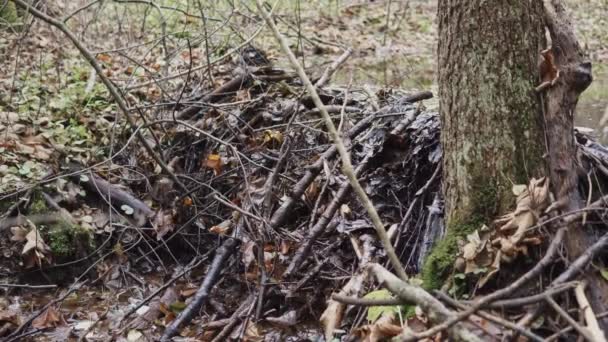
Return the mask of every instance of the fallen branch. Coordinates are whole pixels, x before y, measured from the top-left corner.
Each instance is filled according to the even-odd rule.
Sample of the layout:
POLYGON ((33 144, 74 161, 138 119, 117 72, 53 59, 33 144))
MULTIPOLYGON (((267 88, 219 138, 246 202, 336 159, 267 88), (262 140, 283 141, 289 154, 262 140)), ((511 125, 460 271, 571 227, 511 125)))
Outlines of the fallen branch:
POLYGON ((139 227, 140 226, 144 225, 146 221, 154 215, 154 211, 142 201, 132 195, 124 190, 114 185, 102 178, 96 175, 92 172, 89 172, 86 179, 80 175, 76 174, 71 176, 72 181, 83 186, 87 192, 96 193, 107 203, 118 208, 125 204, 134 210, 132 216, 134 217, 139 227))
POLYGON ((581 310, 587 326, 586 328, 592 337, 592 341, 607 342, 603 332, 599 326, 597 319, 585 294, 585 289, 586 283, 582 282, 575 288, 575 297, 578 303, 581 310))
POLYGON ((189 323, 192 318, 198 313, 200 309, 205 303, 213 286, 216 282, 223 268, 225 262, 233 252, 237 245, 237 239, 228 238, 217 250, 213 260, 205 277, 201 285, 193 298, 191 303, 187 306, 165 330, 160 340, 163 341, 170 341, 172 337, 176 335, 181 325, 189 323))
MULTIPOLYGON (((419 306, 433 324, 439 324, 448 320, 453 319, 457 316, 445 307, 442 303, 420 287, 411 285, 401 280, 377 263, 373 263, 369 265, 370 273, 374 274, 379 283, 401 299, 406 303, 419 306)), ((480 338, 468 330, 462 323, 458 322, 447 329, 449 335, 453 338, 464 341, 481 341, 480 338)), ((402 336, 402 340, 419 340, 421 336, 408 334, 407 336, 402 336)))

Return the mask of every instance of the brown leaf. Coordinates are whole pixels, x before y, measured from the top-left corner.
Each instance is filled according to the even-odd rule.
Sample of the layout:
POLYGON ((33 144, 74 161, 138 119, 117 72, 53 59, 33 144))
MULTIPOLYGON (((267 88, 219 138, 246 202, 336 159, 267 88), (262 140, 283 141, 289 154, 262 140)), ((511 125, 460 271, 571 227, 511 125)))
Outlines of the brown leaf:
POLYGON ((20 324, 20 319, 18 313, 16 311, 9 309, 5 310, 1 310, 0 313, 0 322, 2 326, 6 323, 10 323, 15 326, 19 326, 20 324))
POLYGON ((64 317, 52 306, 48 308, 39 316, 32 322, 32 327, 39 329, 44 329, 67 325, 66 324, 64 317))
POLYGON ((104 53, 96 55, 98 56, 95 58, 105 63, 111 63, 112 61, 112 59, 110 55, 108 54, 102 54, 104 53))
POLYGON ((394 314, 392 315, 384 315, 379 318, 375 323, 366 325, 359 328, 355 330, 354 334, 358 337, 360 341, 371 342, 376 342, 385 340, 390 339, 394 337, 399 335, 403 330, 401 326, 393 324, 394 318, 394 314))
POLYGON ((33 261, 36 265, 40 266, 44 260, 49 260, 51 251, 49 246, 45 243, 37 229, 34 226, 30 231, 25 237, 26 243, 22 250, 22 254, 26 260, 28 266, 33 261))
POLYGON ((222 160, 220 155, 216 154, 212 154, 208 155, 206 159, 205 158, 204 166, 213 170, 215 175, 217 176, 217 175, 221 174, 222 168, 222 160))
POLYGON ((549 82, 553 85, 559 77, 559 71, 555 63, 555 58, 552 49, 548 49, 541 51, 541 58, 542 60, 540 66, 540 74, 542 82, 549 82))

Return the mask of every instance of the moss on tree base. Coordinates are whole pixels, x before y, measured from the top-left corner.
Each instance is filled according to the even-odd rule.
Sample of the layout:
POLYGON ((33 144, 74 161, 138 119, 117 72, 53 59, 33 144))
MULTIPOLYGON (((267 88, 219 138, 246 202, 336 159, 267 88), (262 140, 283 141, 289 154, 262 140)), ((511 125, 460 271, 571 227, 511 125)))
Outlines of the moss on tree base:
POLYGON ((463 221, 450 223, 446 230, 446 234, 443 239, 437 242, 425 260, 421 274, 421 278, 423 282, 423 287, 428 290, 440 289, 447 280, 452 272, 453 268, 458 252, 458 241, 462 239, 466 239, 466 235, 471 233, 482 226, 483 221, 477 217, 464 222, 463 221))

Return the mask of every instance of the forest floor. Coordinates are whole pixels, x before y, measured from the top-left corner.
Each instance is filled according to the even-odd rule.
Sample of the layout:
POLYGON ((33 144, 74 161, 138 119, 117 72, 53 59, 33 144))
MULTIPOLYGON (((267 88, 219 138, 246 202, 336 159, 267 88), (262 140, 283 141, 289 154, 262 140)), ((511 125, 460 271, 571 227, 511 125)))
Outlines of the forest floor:
MULTIPOLYGON (((93 69, 60 31, 39 20, 27 19, 27 25, 4 29, 0 21, 0 252, 0 338, 58 341, 157 340, 194 299, 204 278, 213 284, 205 304, 179 332, 184 340, 203 341, 237 339, 250 341, 319 340, 326 336, 364 338, 393 336, 395 326, 377 318, 391 316, 418 333, 430 326, 427 317, 413 306, 347 307, 329 299, 335 292, 387 300, 391 295, 358 276, 363 265, 383 255, 364 210, 350 193, 325 128, 296 75, 258 15, 253 2, 157 1, 158 7, 123 1, 108 2, 56 1, 42 9, 58 19, 72 13, 67 25, 94 55, 104 74, 119 87, 138 128, 187 190, 170 177, 138 139, 93 69), (212 277, 215 265, 228 271, 212 277), (250 40, 258 50, 248 50, 243 42, 250 40), (169 122, 178 116, 180 125, 169 122)), ((441 150, 438 144, 437 100, 426 92, 435 93, 436 1, 289 1, 272 13, 313 82, 329 70, 335 72, 320 91, 336 122, 347 135, 358 174, 390 229, 407 272, 416 275, 425 252, 421 246, 434 240, 424 231, 437 217, 441 150), (332 66, 349 47, 353 50, 343 64, 332 66)), ((608 7, 606 0, 568 1, 576 29, 594 64, 594 82, 581 98, 576 124, 591 127, 599 140, 605 139, 600 121, 608 110, 608 7)), ((501 338, 504 329, 476 315, 470 323, 490 340, 501 338)), ((512 275, 495 274, 480 266, 470 271, 490 287, 513 279, 512 275)), ((474 298, 484 289, 463 292, 464 277, 458 274, 449 293, 461 299, 474 298)), ((534 264, 543 252, 533 249, 520 268, 534 264)), ((564 323, 550 321, 540 329, 548 336, 564 323)))

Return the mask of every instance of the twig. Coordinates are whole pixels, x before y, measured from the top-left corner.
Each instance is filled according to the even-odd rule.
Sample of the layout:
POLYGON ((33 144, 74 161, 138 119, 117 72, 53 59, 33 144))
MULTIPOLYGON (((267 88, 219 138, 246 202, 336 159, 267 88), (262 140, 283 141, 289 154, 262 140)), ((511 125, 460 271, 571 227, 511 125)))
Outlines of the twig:
POLYGON ((349 47, 344 53, 327 68, 325 70, 320 79, 316 82, 314 86, 318 88, 321 87, 327 83, 335 72, 351 55, 353 50, 349 47))
POLYGON ((106 318, 111 308, 111 306, 107 306, 109 307, 99 316, 97 320, 96 320, 82 333, 77 342, 80 342, 85 341, 86 337, 100 322, 106 318))
POLYGON ((581 281, 575 289, 575 296, 580 307, 586 322, 587 329, 592 336, 594 341, 603 342, 607 342, 603 332, 600 327, 597 320, 592 308, 584 292, 586 283, 581 281))
POLYGON ((596 341, 587 328, 582 326, 577 322, 553 300, 550 296, 546 296, 545 301, 561 316, 576 330, 589 341, 596 341))
MULTIPOLYGON (((155 80, 133 85, 126 88, 126 91, 134 90, 135 89, 145 87, 157 83, 166 81, 187 75, 188 73, 204 69, 209 68, 213 65, 218 63, 229 57, 234 53, 238 51, 249 44, 257 37, 264 27, 264 25, 260 25, 260 27, 249 37, 237 46, 228 51, 224 54, 216 58, 210 62, 212 64, 206 64, 195 67, 188 71, 178 73, 160 78, 155 80)), ((277 0, 270 10, 271 14, 274 10, 279 0, 277 0)))
POLYGON ((279 31, 273 20, 264 8, 261 0, 256 0, 257 7, 279 43, 303 82, 312 98, 315 105, 319 109, 341 158, 343 172, 349 180, 355 192, 358 196, 362 204, 366 209, 371 219, 391 263, 400 278, 404 280, 408 279, 406 272, 397 255, 385 230, 384 225, 376 209, 358 180, 350 160, 350 156, 341 138, 325 108, 323 103, 319 97, 316 90, 295 56, 289 47, 288 43, 279 31))
POLYGON ((417 334, 419 338, 428 338, 435 335, 439 332, 448 328, 452 325, 465 319, 470 315, 474 313, 488 304, 507 295, 512 293, 529 281, 533 279, 547 266, 551 263, 563 239, 566 232, 566 228, 560 228, 557 232, 545 255, 531 270, 527 272, 510 285, 500 290, 494 292, 480 299, 473 304, 468 309, 452 318, 422 333, 417 334))
MULTIPOLYGON (((516 324, 506 320, 502 318, 482 311, 476 313, 481 317, 489 321, 496 323, 505 327, 516 331, 532 340, 540 342, 544 341, 544 339, 528 330, 521 327, 516 324)), ((443 293, 439 293, 440 299, 444 300, 454 307, 462 309, 467 309, 467 306, 451 298, 447 295, 443 293)))
MULTIPOLYGON (((578 285, 578 282, 573 282, 569 283, 566 283, 561 286, 554 288, 548 288, 545 292, 538 294, 525 297, 501 300, 485 305, 489 308, 500 309, 520 308, 523 306, 534 304, 545 300, 545 295, 555 296, 556 295, 574 288, 578 285)), ((465 305, 472 305, 476 301, 461 301, 459 302, 465 305)), ((433 291, 437 296, 441 296, 442 298, 447 295, 439 291, 433 291)))
POLYGON ((160 340, 163 341, 170 341, 172 337, 178 333, 178 330, 182 324, 187 324, 201 308, 207 299, 211 290, 222 270, 224 262, 228 259, 237 245, 237 239, 228 238, 217 250, 211 265, 200 287, 194 297, 192 301, 166 329, 160 340))
MULTIPOLYGON (((251 74, 247 72, 243 72, 238 74, 231 80, 225 83, 218 88, 214 90, 200 99, 200 102, 207 103, 212 103, 222 98, 239 90, 243 86, 247 84, 252 78, 251 74)), ((202 108, 198 106, 192 106, 176 114, 176 119, 181 120, 186 120, 191 118, 197 114, 202 108)))
POLYGON ((0 287, 3 288, 16 288, 37 289, 50 289, 57 288, 57 285, 52 284, 46 285, 39 285, 19 284, 14 284, 0 283, 0 287))
POLYGON ((72 286, 66 291, 63 295, 56 299, 51 301, 42 307, 42 308, 32 315, 24 322, 14 331, 10 335, 5 338, 4 342, 11 342, 16 341, 21 339, 21 332, 28 326, 38 317, 46 311, 50 307, 65 300, 73 291, 80 289, 80 287, 86 283, 86 279, 83 283, 72 286))
MULTIPOLYGON (((325 151, 316 162, 307 168, 304 175, 293 187, 289 196, 273 214, 270 221, 271 227, 275 229, 282 225, 289 216, 293 207, 322 169, 324 161, 331 159, 335 156, 337 152, 336 147, 333 145, 325 151)), ((350 139, 354 139, 360 134, 373 122, 376 117, 375 115, 369 115, 360 121, 348 131, 346 136, 350 139)))
MULTIPOLYGON (((284 279, 288 278, 302 267, 303 262, 310 252, 314 243, 317 239, 325 230, 328 225, 332 220, 336 212, 340 206, 346 199, 352 188, 351 184, 347 182, 341 185, 341 186, 333 199, 324 211, 317 222, 309 231, 304 242, 302 242, 300 247, 296 252, 289 265, 283 275, 284 279)), ((369 159, 368 157, 360 163, 354 173, 358 176, 367 168, 369 159)))
POLYGON ((248 310, 255 301, 254 298, 256 297, 253 295, 249 295, 241 305, 237 308, 229 319, 229 321, 220 332, 211 342, 216 342, 225 341, 227 336, 234 328, 240 321, 240 318, 246 310, 248 310))
MULTIPOLYGON (((607 233, 590 247, 573 262, 568 267, 566 270, 551 282, 550 287, 555 287, 569 281, 581 271, 593 258, 596 254, 603 250, 608 244, 608 233, 607 233)), ((544 309, 544 305, 541 304, 532 311, 528 313, 518 321, 518 325, 525 325, 530 324, 537 319, 544 309)), ((567 228, 562 228, 559 230, 564 230, 567 228)))
POLYGON ((202 263, 205 259, 201 259, 193 265, 185 269, 179 274, 168 281, 144 299, 137 305, 130 310, 122 317, 120 322, 124 321, 128 317, 134 313, 140 308, 151 300, 165 290, 181 277, 191 270, 195 268, 202 263))
MULTIPOLYGON (((552 335, 546 338, 545 341, 548 342, 556 340, 558 338, 562 335, 574 330, 575 329, 571 326, 568 326, 552 335)), ((597 315, 596 319, 597 318, 603 318, 608 316, 608 312, 604 312, 604 313, 597 315)))

